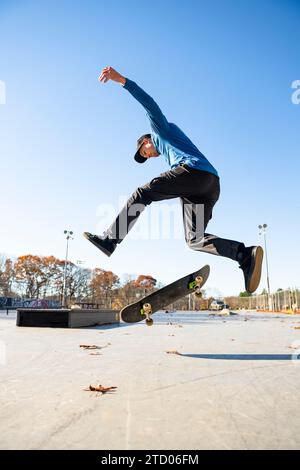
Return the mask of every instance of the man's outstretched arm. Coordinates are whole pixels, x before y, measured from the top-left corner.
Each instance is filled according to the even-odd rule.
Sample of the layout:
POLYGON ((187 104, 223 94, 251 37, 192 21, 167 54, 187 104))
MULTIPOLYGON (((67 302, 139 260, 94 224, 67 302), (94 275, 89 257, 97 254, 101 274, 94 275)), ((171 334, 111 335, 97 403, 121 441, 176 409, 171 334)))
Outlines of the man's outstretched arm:
POLYGON ((151 97, 134 82, 123 76, 111 67, 107 67, 103 69, 101 74, 98 80, 105 83, 110 79, 117 82, 122 84, 124 88, 128 90, 135 99, 140 102, 147 112, 149 118, 152 126, 157 133, 164 133, 168 132, 169 124, 166 118, 163 114, 156 102, 151 97))

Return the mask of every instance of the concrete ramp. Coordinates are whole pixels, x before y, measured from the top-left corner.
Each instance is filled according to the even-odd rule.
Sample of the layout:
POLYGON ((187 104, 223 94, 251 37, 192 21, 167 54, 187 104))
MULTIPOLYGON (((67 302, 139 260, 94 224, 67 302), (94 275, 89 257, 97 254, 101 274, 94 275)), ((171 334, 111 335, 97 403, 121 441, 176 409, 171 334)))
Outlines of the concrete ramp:
POLYGON ((26 327, 46 327, 69 328, 76 328, 107 324, 112 324, 119 323, 119 312, 115 310, 101 309, 49 309, 27 308, 17 309, 17 316, 16 325, 26 327))

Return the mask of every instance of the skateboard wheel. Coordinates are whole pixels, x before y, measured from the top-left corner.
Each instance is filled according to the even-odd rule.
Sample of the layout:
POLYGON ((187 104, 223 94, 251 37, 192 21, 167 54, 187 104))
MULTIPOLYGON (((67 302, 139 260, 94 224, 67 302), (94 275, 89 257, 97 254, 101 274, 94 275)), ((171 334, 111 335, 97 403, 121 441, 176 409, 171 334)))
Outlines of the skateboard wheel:
POLYGON ((143 310, 144 314, 151 314, 152 312, 152 308, 150 303, 145 303, 143 306, 143 310))
POLYGON ((152 326, 153 324, 153 319, 149 318, 147 318, 146 321, 147 326, 152 326))
POLYGON ((197 276, 195 279, 195 280, 198 286, 200 283, 200 286, 203 282, 203 277, 201 276, 197 276))

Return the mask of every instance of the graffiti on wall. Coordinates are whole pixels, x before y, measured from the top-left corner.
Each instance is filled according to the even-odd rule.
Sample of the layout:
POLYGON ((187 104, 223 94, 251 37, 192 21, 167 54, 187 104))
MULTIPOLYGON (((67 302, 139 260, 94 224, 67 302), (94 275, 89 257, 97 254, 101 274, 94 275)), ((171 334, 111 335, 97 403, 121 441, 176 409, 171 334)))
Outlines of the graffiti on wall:
POLYGON ((38 299, 24 299, 8 297, 0 297, 0 309, 3 308, 57 308, 61 307, 59 301, 54 300, 38 299))

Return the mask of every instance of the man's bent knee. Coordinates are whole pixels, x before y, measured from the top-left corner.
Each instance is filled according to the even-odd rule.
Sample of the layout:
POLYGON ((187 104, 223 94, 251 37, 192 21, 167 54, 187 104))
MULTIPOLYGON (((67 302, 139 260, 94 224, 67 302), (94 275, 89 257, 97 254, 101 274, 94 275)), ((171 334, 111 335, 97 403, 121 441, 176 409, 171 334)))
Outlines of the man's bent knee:
POLYGON ((186 238, 185 240, 189 248, 193 250, 197 251, 201 250, 204 246, 204 241, 205 241, 204 237, 200 237, 202 238, 196 238, 190 239, 186 238))
POLYGON ((136 190, 132 195, 128 202, 131 204, 140 204, 147 205, 151 204, 152 200, 149 193, 149 189, 146 184, 145 186, 139 187, 136 190))

